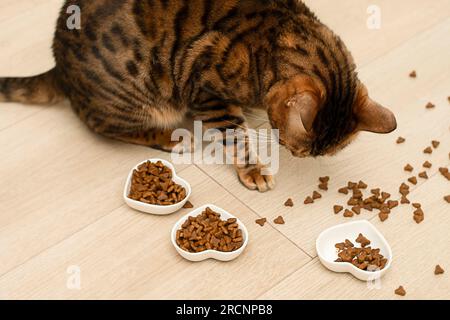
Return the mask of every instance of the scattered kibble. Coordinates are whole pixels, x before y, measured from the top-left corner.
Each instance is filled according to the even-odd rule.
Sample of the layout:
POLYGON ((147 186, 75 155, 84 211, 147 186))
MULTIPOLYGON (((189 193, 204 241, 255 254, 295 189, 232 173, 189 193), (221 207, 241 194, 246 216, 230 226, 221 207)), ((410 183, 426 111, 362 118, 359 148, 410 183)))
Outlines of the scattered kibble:
POLYGON ((418 182, 416 177, 414 176, 408 179, 408 180, 411 184, 416 185, 417 185, 418 182))
POLYGON ((448 203, 450 203, 450 195, 448 195, 444 197, 444 200, 448 203))
POLYGON ((417 77, 417 73, 414 69, 409 75, 410 78, 416 78, 417 77))
POLYGON ((431 109, 435 108, 435 105, 433 103, 429 102, 428 104, 427 102, 426 109, 431 109))
POLYGON ((313 197, 312 195, 313 200, 316 200, 322 198, 322 196, 319 192, 315 191, 313 193, 313 197))
POLYGON ((408 164, 404 167, 404 171, 411 172, 415 169, 409 164, 408 164))
POLYGON ((436 265, 434 273, 435 275, 439 275, 444 274, 445 270, 439 265, 436 265))
POLYGON ((264 226, 267 221, 267 219, 265 218, 260 218, 262 219, 257 219, 255 222, 262 227, 264 226))
POLYGON ((432 154, 433 153, 433 149, 431 147, 427 147, 423 152, 426 154, 432 154))
POLYGON ((354 216, 354 215, 353 211, 351 211, 347 209, 346 209, 343 215, 344 217, 349 218, 354 216))
POLYGON ((433 140, 432 143, 433 148, 437 149, 439 147, 440 143, 439 141, 435 140, 433 140))
POLYGON ((305 199, 304 204, 310 204, 314 203, 314 201, 312 197, 309 196, 305 199))
POLYGON ((403 286, 398 286, 400 287, 395 290, 395 294, 400 296, 404 296, 406 295, 406 291, 403 286))
POLYGON ((294 203, 292 199, 290 197, 284 204, 284 206, 289 207, 293 207, 294 205, 294 203))
POLYGON ((424 213, 422 209, 423 208, 419 208, 414 211, 414 215, 413 218, 417 224, 419 224, 424 221, 424 213))
POLYGON ((396 142, 397 144, 401 144, 405 142, 406 140, 406 139, 402 137, 398 137, 397 141, 396 142))
POLYGON ((285 222, 282 216, 280 216, 278 217, 274 220, 275 225, 276 224, 281 225, 285 224, 285 222))
POLYGON ((194 208, 194 205, 189 201, 187 201, 183 207, 185 209, 190 209, 194 208))
POLYGON ((423 167, 428 169, 432 167, 432 163, 429 162, 429 161, 425 161, 427 162, 424 162, 423 167))
POLYGON ((424 179, 428 179, 427 171, 426 173, 425 171, 418 174, 419 177, 424 179))
POLYGON ((349 192, 348 188, 346 187, 342 187, 344 188, 341 188, 337 191, 340 193, 347 195, 349 192))
POLYGON ((344 208, 344 207, 339 205, 335 205, 333 208, 335 214, 337 214, 343 210, 344 208))

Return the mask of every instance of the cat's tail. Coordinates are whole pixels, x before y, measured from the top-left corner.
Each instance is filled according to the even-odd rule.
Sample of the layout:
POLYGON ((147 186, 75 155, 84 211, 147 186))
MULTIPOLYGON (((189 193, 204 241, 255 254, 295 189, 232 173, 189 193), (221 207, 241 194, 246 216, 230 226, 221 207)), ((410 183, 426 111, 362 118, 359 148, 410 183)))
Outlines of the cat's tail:
POLYGON ((51 104, 56 103, 64 99, 64 95, 58 84, 56 67, 47 72, 36 76, 19 78, 0 78, 0 102, 15 102, 27 104, 51 104))

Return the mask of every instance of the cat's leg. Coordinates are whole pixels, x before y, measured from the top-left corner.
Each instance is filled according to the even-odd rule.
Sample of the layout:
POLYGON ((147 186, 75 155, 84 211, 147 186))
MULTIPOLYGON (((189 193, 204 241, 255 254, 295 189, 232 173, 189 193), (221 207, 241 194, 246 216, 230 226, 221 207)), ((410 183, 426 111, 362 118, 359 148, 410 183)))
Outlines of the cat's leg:
POLYGON ((264 192, 274 188, 275 184, 274 177, 270 175, 263 174, 267 167, 261 163, 255 152, 251 147, 248 132, 248 124, 244 115, 241 107, 230 105, 226 105, 220 109, 218 104, 223 102, 218 101, 215 106, 196 107, 193 113, 194 119, 203 123, 203 130, 213 129, 217 129, 222 132, 225 155, 231 155, 234 166, 241 183, 249 189, 264 192), (235 136, 231 138, 225 134, 228 129, 234 130, 235 136), (250 163, 252 159, 256 159, 255 163, 250 163))
POLYGON ((167 152, 175 152, 180 153, 187 152, 191 152, 191 149, 185 149, 184 144, 177 141, 172 141, 172 134, 175 129, 152 129, 148 130, 129 133, 123 133, 115 135, 114 139, 127 143, 151 147, 151 148, 156 149, 167 152))

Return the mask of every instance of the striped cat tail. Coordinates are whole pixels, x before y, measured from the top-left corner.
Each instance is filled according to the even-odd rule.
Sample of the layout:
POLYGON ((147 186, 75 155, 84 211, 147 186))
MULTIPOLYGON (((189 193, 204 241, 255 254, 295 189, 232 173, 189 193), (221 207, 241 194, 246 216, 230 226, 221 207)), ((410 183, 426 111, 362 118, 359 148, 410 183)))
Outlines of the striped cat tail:
POLYGON ((57 84, 57 72, 55 67, 53 69, 45 73, 36 76, 16 78, 0 78, 0 102, 15 102, 27 104, 52 104, 60 101, 64 99, 64 95, 57 84))

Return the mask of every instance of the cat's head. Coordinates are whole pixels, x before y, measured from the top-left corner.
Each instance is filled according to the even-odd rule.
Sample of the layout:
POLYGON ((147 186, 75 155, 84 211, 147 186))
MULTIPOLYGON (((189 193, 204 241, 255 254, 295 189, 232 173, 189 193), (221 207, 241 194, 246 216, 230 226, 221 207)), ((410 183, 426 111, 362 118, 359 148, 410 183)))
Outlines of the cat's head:
POLYGON ((279 129, 280 143, 290 150, 294 156, 301 157, 312 156, 331 155, 342 149, 349 144, 359 131, 366 131, 376 133, 389 133, 395 130, 397 126, 394 114, 371 99, 365 86, 358 80, 354 81, 354 85, 343 94, 329 94, 322 82, 312 76, 300 75, 286 81, 282 81, 273 86, 267 96, 265 101, 272 128, 279 129))

